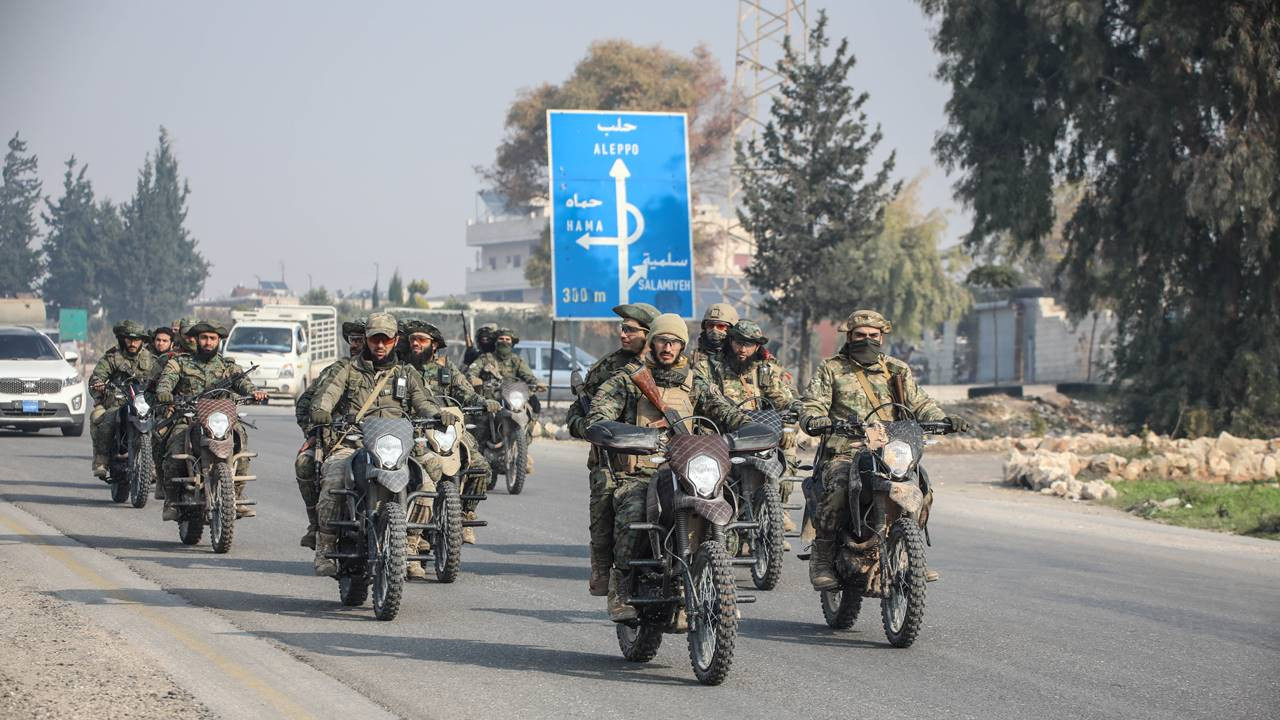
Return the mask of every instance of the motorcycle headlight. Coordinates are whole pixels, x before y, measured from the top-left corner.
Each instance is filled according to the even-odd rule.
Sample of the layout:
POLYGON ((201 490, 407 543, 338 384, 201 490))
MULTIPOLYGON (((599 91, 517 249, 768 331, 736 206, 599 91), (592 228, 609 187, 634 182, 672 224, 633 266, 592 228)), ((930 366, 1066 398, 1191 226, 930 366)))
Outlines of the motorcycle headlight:
POLYGON ((208 414, 205 422, 206 426, 213 438, 221 440, 225 438, 230 427, 230 420, 226 413, 219 411, 208 414))
POLYGON ((506 400, 510 408, 514 411, 519 411, 522 409, 526 399, 525 393, 518 391, 511 391, 506 396, 506 400))
POLYGON ((294 367, 290 364, 285 364, 280 370, 278 376, 280 378, 294 378, 294 367))
POLYGON ((895 440, 890 442, 884 447, 882 457, 894 477, 902 477, 909 471, 914 458, 911 448, 905 441, 895 440))
POLYGON ((442 431, 436 430, 430 430, 430 435, 439 452, 444 453, 448 453, 452 451, 457 439, 457 432, 455 426, 449 426, 446 430, 442 431))
POLYGON ((145 416, 149 413, 150 407, 144 396, 140 394, 135 397, 133 402, 133 406, 136 412, 141 416, 145 416))
POLYGON ((719 463, 713 458, 707 455, 697 455, 688 462, 686 469, 686 476, 698 495, 705 498, 711 498, 722 476, 719 463))
POLYGON ((376 440, 374 450, 380 464, 386 469, 395 469, 397 466, 401 457, 403 449, 403 445, 400 439, 393 435, 383 435, 376 440))

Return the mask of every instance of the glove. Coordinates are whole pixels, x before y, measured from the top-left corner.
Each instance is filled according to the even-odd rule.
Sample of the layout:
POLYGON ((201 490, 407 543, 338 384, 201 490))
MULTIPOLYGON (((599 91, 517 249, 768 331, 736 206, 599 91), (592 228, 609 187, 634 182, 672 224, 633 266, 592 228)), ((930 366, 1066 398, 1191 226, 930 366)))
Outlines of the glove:
POLYGON ((965 432, 969 429, 970 425, 964 418, 957 416, 948 416, 943 419, 949 424, 954 432, 965 432))
POLYGON ((313 425, 329 425, 332 421, 332 416, 330 412, 319 408, 315 408, 311 410, 310 418, 313 425))
POLYGON ((154 395, 158 404, 172 404, 174 399, 172 392, 163 391, 159 391, 154 395))
POLYGON ((821 434, 832 426, 833 422, 830 417, 820 416, 809 419, 805 425, 805 429, 807 434, 816 436, 821 434))
POLYGON ((790 404, 790 406, 786 409, 790 412, 798 416, 802 413, 804 406, 802 401, 796 400, 790 404))
POLYGON ((490 399, 484 401, 484 406, 487 412, 491 414, 497 413, 501 408, 501 404, 495 400, 490 399))

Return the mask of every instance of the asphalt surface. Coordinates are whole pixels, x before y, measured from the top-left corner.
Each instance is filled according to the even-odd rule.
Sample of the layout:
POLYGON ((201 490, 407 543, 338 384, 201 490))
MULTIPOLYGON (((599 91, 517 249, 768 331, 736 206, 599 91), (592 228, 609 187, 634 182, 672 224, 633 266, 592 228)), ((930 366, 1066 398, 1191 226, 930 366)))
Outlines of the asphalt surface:
MULTIPOLYGON (((305 523, 291 465, 301 438, 286 408, 254 411, 259 430, 253 433, 258 517, 238 522, 232 552, 215 556, 207 544, 182 546, 173 523, 160 522, 158 501, 141 510, 110 503, 107 486, 89 475, 90 439, 0 432, 0 496, 73 539, 117 559, 145 579, 244 633, 264 640, 350 690, 403 717, 634 717, 659 711, 725 717, 1079 718, 1280 718, 1280 544, 1157 525, 1113 512, 997 486, 999 458, 937 455, 926 460, 939 487, 928 558, 944 579, 929 586, 925 627, 912 649, 894 649, 885 642, 877 604, 867 601, 852 631, 827 629, 803 564, 788 554, 780 589, 756 593, 743 570, 740 584, 759 601, 743 607, 735 664, 724 686, 700 687, 691 673, 684 637, 668 634, 654 662, 638 665, 622 660, 602 599, 587 595, 585 445, 539 441, 532 448, 537 467, 521 496, 507 496, 500 485, 479 510, 491 526, 477 530, 481 544, 463 549, 463 574, 455 584, 412 583, 396 621, 376 622, 370 608, 343 608, 333 579, 313 577, 310 551, 297 546, 305 523)), ((31 540, 0 526, 0 549, 31 540)))

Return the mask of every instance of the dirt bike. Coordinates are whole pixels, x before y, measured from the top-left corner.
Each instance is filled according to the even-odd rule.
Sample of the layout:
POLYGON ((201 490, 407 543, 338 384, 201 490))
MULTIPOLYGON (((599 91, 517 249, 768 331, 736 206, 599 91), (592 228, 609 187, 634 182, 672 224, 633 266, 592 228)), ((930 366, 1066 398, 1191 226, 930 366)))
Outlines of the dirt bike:
POLYGON ((461 568, 462 531, 464 527, 484 527, 488 522, 480 520, 466 520, 463 516, 463 501, 476 502, 486 499, 485 493, 461 494, 468 478, 481 477, 486 483, 488 473, 482 468, 472 468, 470 453, 462 438, 468 427, 464 420, 466 412, 484 411, 484 407, 463 407, 450 396, 437 396, 444 425, 438 428, 423 429, 417 441, 426 444, 427 450, 439 458, 442 468, 442 477, 434 493, 425 492, 420 495, 432 499, 432 514, 427 523, 409 522, 408 529, 420 529, 431 548, 429 553, 407 556, 408 561, 432 561, 438 582, 451 583, 455 581, 461 568))
POLYGON ((521 493, 526 479, 528 450, 530 439, 528 427, 540 409, 537 398, 526 383, 520 380, 506 379, 501 382, 499 393, 502 407, 497 413, 490 414, 480 422, 485 423, 486 432, 481 441, 481 447, 492 469, 489 490, 494 487, 498 473, 504 475, 508 494, 515 495, 521 493))
POLYGON ((406 418, 366 418, 356 425, 339 419, 329 426, 347 440, 360 443, 361 447, 346 461, 346 481, 343 488, 329 490, 339 500, 337 517, 330 524, 338 535, 334 550, 325 555, 338 563, 339 600, 346 606, 362 606, 372 590, 374 616, 381 621, 392 621, 398 613, 406 577, 407 553, 407 507, 418 498, 437 495, 420 490, 425 476, 423 469, 410 455, 414 442, 415 428, 429 430, 439 426, 435 420, 410 420, 406 418))
MULTIPOLYGON (((773 590, 781 578, 784 550, 783 509, 780 492, 780 481, 788 466, 781 448, 776 446, 743 456, 731 468, 728 489, 737 509, 737 520, 743 524, 741 529, 726 533, 726 545, 734 566, 748 566, 755 588, 762 590, 773 590)), ((757 409, 744 411, 750 422, 767 426, 782 434, 791 430, 783 426, 793 420, 791 414, 777 411, 768 400, 760 397, 748 397, 737 403, 738 408, 749 402, 756 403, 757 409)))
MULTIPOLYGON (((880 598, 882 623, 887 638, 894 647, 907 648, 916 640, 924 617, 926 596, 926 546, 930 544, 926 528, 929 510, 930 486, 927 473, 920 464, 928 435, 955 432, 949 422, 917 421, 910 409, 896 403, 884 403, 859 420, 837 421, 823 433, 816 457, 822 459, 828 437, 838 435, 866 442, 866 448, 858 452, 850 465, 848 522, 837 542, 833 566, 842 588, 821 592, 821 606, 825 622, 834 629, 848 629, 856 622, 863 598, 880 598), (866 422, 885 406, 898 409, 907 419, 888 422, 866 422), (865 483, 872 488, 872 501, 864 505, 858 501, 865 483)), ((816 471, 812 483, 807 484, 806 503, 815 503, 820 474, 816 471)))
POLYGON ((156 478, 156 469, 152 443, 152 432, 154 425, 152 408, 145 396, 145 383, 135 379, 122 383, 110 383, 107 389, 123 402, 117 412, 118 418, 112 452, 108 466, 109 473, 106 482, 110 485, 112 501, 119 503, 129 501, 134 508, 142 508, 146 506, 156 478))
POLYGON ((254 505, 256 501, 237 499, 235 483, 257 480, 254 475, 235 475, 235 469, 239 461, 254 458, 258 454, 245 451, 245 427, 255 427, 244 421, 237 408, 242 404, 257 403, 251 396, 238 396, 229 388, 215 386, 193 397, 177 402, 171 421, 180 416, 188 420, 185 452, 173 455, 172 459, 186 462, 188 476, 166 478, 170 491, 177 494, 167 501, 179 510, 178 533, 182 544, 193 545, 200 541, 205 524, 209 526, 212 550, 220 554, 228 552, 232 546, 238 507, 254 505))
POLYGON ((655 656, 665 633, 686 633, 691 666, 699 682, 707 686, 723 683, 732 665, 738 622, 738 604, 754 602, 754 596, 738 595, 724 534, 749 528, 753 523, 733 522, 734 508, 725 498, 729 466, 743 456, 776 446, 779 434, 766 426, 748 424, 732 434, 695 435, 610 421, 595 424, 586 430, 587 439, 595 446, 616 454, 647 455, 661 465, 649 486, 646 521, 629 525, 639 536, 626 582, 627 602, 637 609, 637 620, 616 624, 616 632, 622 656, 631 662, 647 662, 655 656))

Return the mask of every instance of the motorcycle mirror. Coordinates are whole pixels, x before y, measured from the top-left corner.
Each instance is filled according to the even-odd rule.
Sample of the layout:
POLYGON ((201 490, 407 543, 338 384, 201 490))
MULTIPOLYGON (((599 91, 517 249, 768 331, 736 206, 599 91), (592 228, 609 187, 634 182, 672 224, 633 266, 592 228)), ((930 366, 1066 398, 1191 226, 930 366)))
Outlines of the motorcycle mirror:
POLYGON ((731 464, 737 465, 741 464, 745 462, 745 458, 738 456, 732 456, 730 459, 731 464))

